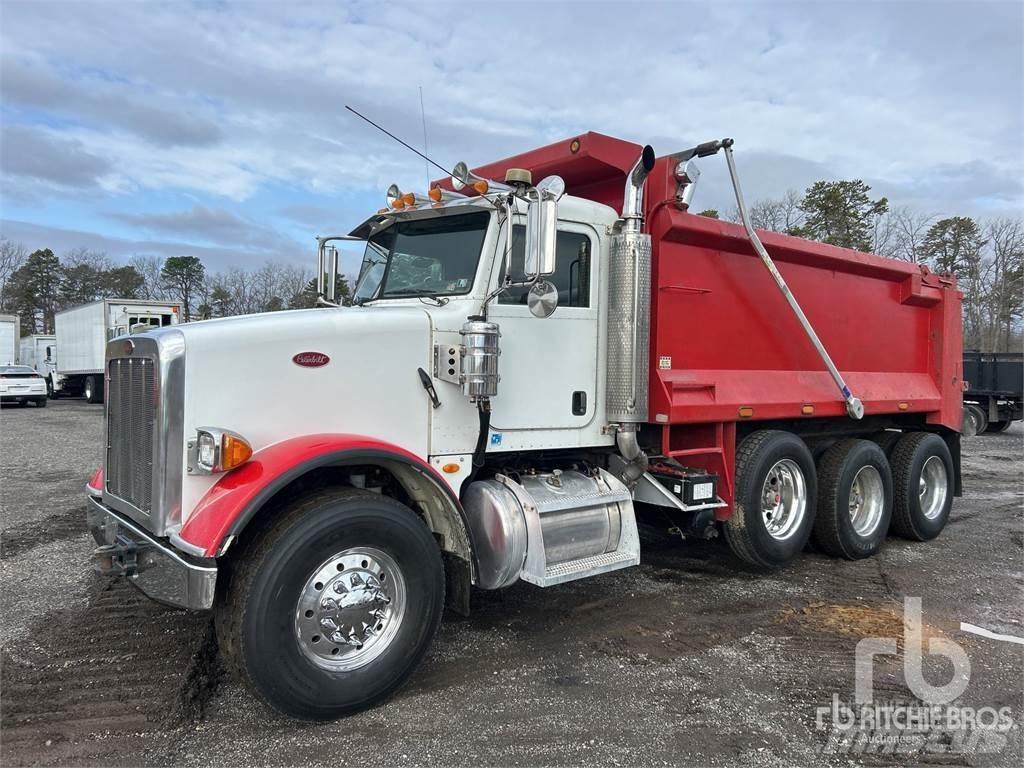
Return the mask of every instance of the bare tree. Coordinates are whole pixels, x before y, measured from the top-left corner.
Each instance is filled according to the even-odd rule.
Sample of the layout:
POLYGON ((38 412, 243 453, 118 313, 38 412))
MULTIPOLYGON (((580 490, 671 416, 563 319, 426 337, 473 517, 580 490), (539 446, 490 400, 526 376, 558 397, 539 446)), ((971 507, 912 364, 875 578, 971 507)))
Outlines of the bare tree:
POLYGON ((13 274, 24 265, 27 255, 25 247, 20 243, 16 243, 6 238, 0 238, 0 312, 7 312, 12 309, 8 292, 8 284, 13 274))
POLYGON ((86 266, 98 272, 104 272, 109 270, 114 266, 112 261, 105 252, 94 251, 84 247, 79 247, 67 251, 61 258, 62 266, 67 269, 82 266, 86 266))
POLYGON ((989 246, 984 272, 984 280, 987 290, 986 299, 988 323, 983 344, 990 351, 1005 351, 1012 348, 1014 337, 1019 330, 1024 310, 1024 224, 1020 220, 1001 218, 988 221, 984 227, 987 242, 989 246))
POLYGON ((892 210, 888 216, 893 235, 890 249, 883 255, 917 264, 921 257, 921 248, 929 229, 937 218, 932 214, 914 209, 907 206, 902 206, 892 210))
MULTIPOLYGON (((753 226, 759 229, 789 234, 800 234, 804 221, 804 213, 801 207, 803 198, 797 190, 789 189, 781 199, 768 199, 756 202, 750 206, 750 215, 753 226)), ((728 215, 728 219, 734 221, 740 221, 738 209, 733 206, 728 215)))
POLYGON ((139 294, 140 298, 154 300, 162 300, 168 298, 168 293, 161 278, 162 260, 156 256, 136 255, 129 260, 129 264, 143 277, 143 284, 139 294))
POLYGON ((871 248, 869 252, 893 259, 897 238, 897 232, 891 212, 884 212, 875 216, 872 223, 871 236, 871 248))
POLYGON ((311 277, 308 269, 300 266, 269 262, 253 272, 235 267, 213 275, 209 281, 209 297, 207 301, 212 315, 219 316, 275 311, 295 306, 304 306, 301 298, 311 277))
POLYGON ((758 229, 773 231, 777 232, 784 231, 783 218, 783 201, 769 199, 754 203, 750 208, 750 216, 753 226, 758 229))

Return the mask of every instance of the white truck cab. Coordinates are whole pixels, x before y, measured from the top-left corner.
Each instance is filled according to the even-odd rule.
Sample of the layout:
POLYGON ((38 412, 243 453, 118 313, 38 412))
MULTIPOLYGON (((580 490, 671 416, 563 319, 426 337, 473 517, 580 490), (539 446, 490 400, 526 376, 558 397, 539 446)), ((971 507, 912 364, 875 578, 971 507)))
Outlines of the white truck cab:
MULTIPOLYGON (((104 468, 90 484, 91 524, 106 571, 123 573, 156 599, 193 608, 247 604, 254 587, 241 570, 226 578, 217 566, 230 554, 247 563, 254 530, 271 523, 266 504, 303 508, 308 497, 322 499, 328 527, 352 515, 379 515, 381 530, 353 540, 348 526, 336 552, 308 552, 297 566, 304 584, 285 611, 296 612, 295 662, 328 672, 315 686, 332 688, 326 708, 300 690, 278 697, 252 676, 268 666, 241 651, 234 662, 273 705, 298 716, 334 716, 392 688, 409 659, 370 663, 402 635, 413 659, 422 653, 439 619, 447 580, 450 602, 465 602, 470 584, 494 589, 522 578, 544 587, 635 564, 640 556, 629 490, 615 475, 580 458, 515 480, 482 468, 485 455, 518 457, 533 452, 611 450, 617 440, 606 415, 606 304, 609 241, 619 215, 607 205, 562 195, 560 179, 535 187, 498 185, 492 193, 374 215, 343 239, 365 239, 365 252, 351 307, 333 306, 332 291, 323 289, 323 308, 211 320, 116 337, 106 346, 107 454, 104 468), (337 676, 362 673, 385 677, 362 691, 337 689, 337 676)), ((337 267, 331 238, 320 238, 321 286, 333 286, 337 267)), ((223 612, 222 633, 237 636, 246 617, 223 612)))

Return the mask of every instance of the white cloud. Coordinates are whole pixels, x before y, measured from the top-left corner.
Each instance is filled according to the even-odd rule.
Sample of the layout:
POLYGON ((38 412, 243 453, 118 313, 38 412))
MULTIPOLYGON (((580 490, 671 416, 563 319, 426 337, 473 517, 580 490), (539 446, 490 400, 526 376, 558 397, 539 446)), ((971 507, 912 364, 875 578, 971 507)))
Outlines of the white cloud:
MULTIPOLYGON (((734 135, 750 198, 778 194, 822 177, 865 178, 884 194, 904 193, 920 206, 976 212, 1022 205, 1024 194, 1020 4, 939 3, 770 3, 672 4, 522 3, 513 5, 220 3, 209 5, 119 3, 115 14, 107 4, 6 4, 1 38, 7 57, 39 84, 34 109, 53 109, 64 118, 48 130, 111 167, 105 186, 117 193, 176 190, 244 201, 277 184, 322 194, 383 189, 391 180, 416 189, 424 184, 423 162, 344 111, 348 102, 418 146, 422 139, 417 85, 424 89, 431 153, 444 165, 464 158, 477 165, 590 129, 653 145, 662 154, 705 139, 734 135), (82 92, 60 105, 69 83, 82 92)), ((712 169, 700 197, 701 204, 728 207, 727 192, 712 169)), ((4 117, 18 122, 35 119, 15 105, 4 117)))

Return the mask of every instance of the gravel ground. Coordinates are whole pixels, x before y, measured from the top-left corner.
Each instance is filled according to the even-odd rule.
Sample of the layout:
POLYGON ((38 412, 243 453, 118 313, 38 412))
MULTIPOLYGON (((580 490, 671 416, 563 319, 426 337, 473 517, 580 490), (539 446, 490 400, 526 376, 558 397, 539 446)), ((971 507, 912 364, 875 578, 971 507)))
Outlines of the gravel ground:
MULTIPOLYGON (((963 633, 960 621, 1024 638, 1022 429, 964 440, 965 497, 956 501, 948 528, 938 540, 922 544, 890 539, 878 557, 851 563, 809 553, 788 569, 765 577, 743 569, 720 541, 691 544, 650 536, 640 567, 547 590, 520 585, 499 593, 475 593, 471 618, 447 616, 429 659, 400 693, 376 709, 335 723, 303 726, 273 715, 221 672, 208 616, 160 608, 124 584, 100 581, 90 572, 91 539, 84 533, 82 485, 101 458, 102 407, 61 399, 46 409, 4 408, 0 414, 0 548, 2 669, 0 751, 2 765, 364 765, 579 765, 670 764, 717 765, 1021 765, 1024 646, 963 633), (1006 733, 974 732, 983 741, 952 742, 936 730, 926 749, 915 743, 908 753, 882 753, 879 747, 839 749, 816 725, 816 708, 853 697, 854 647, 862 637, 902 637, 902 597, 922 597, 924 636, 956 641, 972 663, 970 684, 956 703, 970 707, 1009 707, 1015 725, 1006 733)), ((879 658, 874 667, 875 700, 911 701, 900 656, 879 658)), ((936 686, 949 679, 951 666, 940 657, 927 655, 924 676, 936 686)))

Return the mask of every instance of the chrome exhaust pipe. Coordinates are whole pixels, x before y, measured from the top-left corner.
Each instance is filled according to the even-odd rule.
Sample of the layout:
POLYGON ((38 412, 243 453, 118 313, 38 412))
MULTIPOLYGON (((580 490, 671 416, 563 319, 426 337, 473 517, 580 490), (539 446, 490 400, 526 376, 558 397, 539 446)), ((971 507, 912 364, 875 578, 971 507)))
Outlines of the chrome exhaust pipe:
POLYGON ((616 446, 620 455, 626 462, 620 478, 628 487, 632 488, 648 469, 648 458, 645 452, 640 448, 638 440, 639 424, 620 424, 616 434, 616 446))
POLYGON ((639 232, 642 221, 643 185, 646 178, 653 167, 655 160, 655 154, 653 148, 647 144, 643 149, 640 156, 627 175, 624 193, 622 216, 624 221, 623 232, 639 232))

